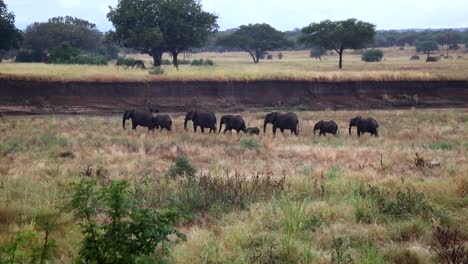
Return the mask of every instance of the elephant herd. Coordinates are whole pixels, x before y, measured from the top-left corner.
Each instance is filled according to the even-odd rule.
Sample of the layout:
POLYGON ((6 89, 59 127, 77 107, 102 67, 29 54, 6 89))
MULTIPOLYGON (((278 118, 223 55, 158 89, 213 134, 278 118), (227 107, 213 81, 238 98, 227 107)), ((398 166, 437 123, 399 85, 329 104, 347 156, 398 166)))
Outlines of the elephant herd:
MULTIPOLYGON (((184 129, 188 131, 187 126, 188 122, 192 122, 195 134, 199 127, 203 134, 206 128, 211 133, 220 133, 224 126, 223 133, 236 131, 238 135, 241 131, 247 134, 254 135, 259 135, 261 131, 259 127, 247 127, 243 118, 239 115, 226 115, 222 116, 219 124, 219 129, 217 132, 217 120, 216 116, 213 112, 205 111, 191 111, 186 114, 184 122, 184 129)), ((125 130, 126 121, 130 119, 134 130, 139 126, 146 127, 150 131, 154 131, 155 129, 172 131, 172 118, 168 115, 153 115, 151 111, 130 110, 126 110, 123 115, 122 125, 125 130)), ((266 115, 264 119, 263 132, 265 134, 268 123, 272 125, 272 130, 274 137, 278 129, 283 133, 288 130, 293 134, 299 136, 299 120, 296 114, 291 112, 285 113, 273 112, 266 115)), ((356 127, 358 137, 369 132, 372 136, 379 137, 378 130, 379 126, 376 120, 372 118, 364 118, 359 116, 350 120, 349 125, 349 132, 350 136, 352 127, 356 127)), ((317 129, 319 132, 319 136, 324 136, 327 134, 337 135, 339 128, 337 123, 333 120, 327 121, 321 120, 315 124, 313 130, 315 136, 317 129)))

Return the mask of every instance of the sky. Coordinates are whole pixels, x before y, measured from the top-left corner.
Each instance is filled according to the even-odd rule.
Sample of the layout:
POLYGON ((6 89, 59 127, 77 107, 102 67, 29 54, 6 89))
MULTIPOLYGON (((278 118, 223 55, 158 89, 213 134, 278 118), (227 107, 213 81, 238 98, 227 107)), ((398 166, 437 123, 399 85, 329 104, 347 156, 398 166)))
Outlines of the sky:
MULTIPOLYGON (((219 15, 218 23, 221 30, 233 28, 243 24, 254 23, 267 23, 282 31, 303 27, 311 23, 321 21, 325 19, 336 20, 355 18, 376 24, 378 29, 441 28, 463 28, 468 27, 468 0, 452 0, 448 2, 437 0, 336 0, 330 1, 304 0, 201 0, 205 10, 219 15)), ((106 17, 110 6, 116 6, 119 0, 4 0, 9 10, 15 13, 17 27, 24 30, 29 23, 46 21, 51 17, 68 15, 85 19, 96 24, 99 30, 106 31, 113 27, 106 17)))

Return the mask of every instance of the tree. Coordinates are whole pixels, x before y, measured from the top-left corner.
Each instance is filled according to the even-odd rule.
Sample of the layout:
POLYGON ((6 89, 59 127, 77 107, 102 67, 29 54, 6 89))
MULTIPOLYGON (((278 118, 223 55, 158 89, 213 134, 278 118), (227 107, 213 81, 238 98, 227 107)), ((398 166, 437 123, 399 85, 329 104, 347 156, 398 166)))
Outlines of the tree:
POLYGON ((126 263, 130 264, 136 263, 138 257, 153 254, 157 246, 166 251, 170 241, 169 236, 174 235, 185 240, 185 236, 174 227, 180 218, 178 214, 172 211, 162 212, 145 208, 140 205, 138 200, 130 189, 128 182, 124 181, 113 181, 107 186, 98 185, 96 181, 85 179, 75 186, 70 205, 76 219, 80 221, 79 225, 83 234, 83 240, 81 244, 79 260, 75 263, 126 263))
POLYGON ((120 0, 116 8, 112 8, 108 15, 108 19, 114 24, 115 30, 111 37, 126 47, 134 48, 153 57, 155 67, 161 65, 161 57, 164 52, 168 52, 172 55, 174 67, 178 67, 178 53, 188 50, 193 47, 200 47, 207 43, 209 37, 217 31, 217 16, 213 14, 203 11, 200 1, 190 0, 120 0))
POLYGON ((43 23, 37 22, 28 26, 24 34, 24 42, 22 48, 32 50, 32 51, 46 53, 60 46, 62 43, 67 42, 72 46, 79 49, 92 52, 96 51, 102 39, 102 34, 97 30, 96 25, 82 19, 66 16, 68 17, 54 17, 43 23))
MULTIPOLYGON (((7 7, 3 0, 0 0, 0 50, 5 50, 7 51, 13 48, 18 48, 21 41, 21 33, 14 25, 15 21, 15 17, 13 13, 7 11, 7 7)), ((0 56, 0 63, 2 59, 0 56)))
POLYGON ((249 53, 252 58, 254 63, 259 63, 259 61, 266 52, 282 47, 286 46, 288 42, 286 35, 267 24, 250 24, 248 25, 242 25, 233 33, 218 39, 217 43, 222 46, 230 48, 237 48, 249 53))
POLYGON ((303 34, 299 40, 302 43, 312 46, 317 46, 335 50, 339 55, 339 69, 342 69, 342 63, 343 51, 346 49, 360 49, 365 47, 365 45, 372 42, 376 33, 375 29, 375 25, 367 22, 359 21, 355 19, 347 19, 349 20, 335 21, 326 20, 319 23, 314 23, 302 29, 303 34))
POLYGON ((134 49, 144 54, 147 54, 153 57, 153 62, 155 66, 160 66, 162 61, 162 55, 168 49, 165 45, 161 31, 159 27, 159 11, 158 6, 163 1, 145 0, 139 0, 135 1, 129 0, 120 0, 116 8, 111 8, 110 12, 107 15, 108 19, 112 22, 116 30, 108 33, 107 37, 125 47, 134 49))
POLYGON ((446 52, 446 56, 448 59, 449 55, 449 50, 459 46, 457 44, 461 42, 462 38, 461 34, 458 33, 452 30, 448 30, 437 34, 439 35, 435 37, 436 42, 440 45, 442 46, 442 52, 444 48, 445 45, 446 52))
POLYGON ((417 52, 421 52, 427 54, 427 58, 429 59, 431 52, 439 49, 438 46, 437 42, 433 41, 421 41, 416 43, 416 50, 417 52))
POLYGON ((382 59, 384 55, 383 51, 379 49, 372 49, 365 51, 362 55, 362 61, 369 62, 380 62, 382 59))

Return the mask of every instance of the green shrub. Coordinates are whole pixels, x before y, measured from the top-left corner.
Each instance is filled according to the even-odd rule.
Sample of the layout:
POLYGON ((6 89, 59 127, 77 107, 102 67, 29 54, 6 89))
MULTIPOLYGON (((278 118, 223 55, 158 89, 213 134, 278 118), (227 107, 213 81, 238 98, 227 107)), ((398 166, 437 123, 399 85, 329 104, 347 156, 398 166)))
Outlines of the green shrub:
POLYGON ((454 144, 450 142, 444 141, 437 141, 425 145, 426 148, 433 150, 450 150, 454 148, 454 144))
POLYGON ((164 69, 161 67, 154 67, 150 69, 149 72, 150 75, 163 75, 164 73, 164 69))
POLYGON ((361 259, 359 263, 364 264, 385 264, 386 262, 385 258, 384 258, 376 247, 372 245, 365 245, 361 250, 361 259))
POLYGON ((23 140, 13 137, 14 138, 9 138, 2 142, 0 142, 0 154, 3 155, 14 154, 20 152, 25 151, 27 148, 23 140))
POLYGON ((196 170, 185 155, 178 155, 175 160, 174 162, 169 169, 167 175, 172 177, 181 176, 193 176, 196 174, 196 170))
POLYGON ((414 55, 410 57, 410 60, 420 60, 420 56, 416 55, 414 55))
POLYGON ((213 66, 214 64, 215 63, 211 60, 209 59, 203 60, 205 59, 196 59, 191 61, 191 66, 213 66))
POLYGON ((85 179, 75 186, 70 205, 73 211, 76 220, 80 221, 80 226, 83 238, 76 263, 136 263, 139 256, 147 256, 155 253, 157 247, 167 250, 170 242, 169 236, 174 235, 179 238, 184 238, 184 235, 177 231, 174 226, 179 219, 178 214, 171 211, 161 212, 140 207, 139 201, 130 190, 128 182, 122 181, 113 181, 107 186, 98 185, 96 181, 85 179))
POLYGON ((20 49, 17 54, 15 60, 15 62, 23 63, 42 62, 43 62, 46 57, 47 56, 43 53, 39 51, 35 51, 26 49, 20 49))
POLYGON ((172 62, 171 61, 167 59, 163 59, 161 62, 161 65, 172 65, 172 62))
POLYGON ((108 64, 108 60, 105 56, 97 55, 99 56, 85 55, 80 55, 70 59, 70 60, 66 62, 66 64, 70 64, 87 65, 106 65, 108 64))
POLYGON ((371 50, 366 50, 362 55, 362 61, 369 62, 379 62, 382 60, 383 56, 384 55, 382 50, 378 49, 369 49, 371 50))
POLYGON ((253 150, 258 149, 262 147, 262 144, 258 141, 252 138, 242 138, 240 141, 240 145, 241 147, 253 150))
POLYGON ((80 50, 77 48, 72 47, 69 43, 65 42, 64 42, 56 48, 51 51, 50 53, 48 62, 53 63, 57 63, 61 64, 62 63, 66 63, 72 60, 72 58, 76 57, 80 55, 80 50))

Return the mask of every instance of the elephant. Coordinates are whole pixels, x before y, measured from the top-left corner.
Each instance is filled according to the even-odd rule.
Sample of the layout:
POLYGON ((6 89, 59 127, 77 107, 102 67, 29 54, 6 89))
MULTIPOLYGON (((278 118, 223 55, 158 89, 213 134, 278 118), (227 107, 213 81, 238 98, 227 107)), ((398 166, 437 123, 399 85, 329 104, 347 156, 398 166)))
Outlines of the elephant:
POLYGON ((328 133, 332 134, 336 136, 338 132, 338 126, 336 122, 332 120, 328 121, 324 121, 322 120, 318 122, 317 122, 314 127, 314 135, 316 134, 316 130, 320 130, 319 136, 326 136, 326 133, 328 133))
POLYGON ((196 133, 197 131, 197 127, 200 127, 203 134, 205 128, 209 128, 210 130, 209 131, 211 135, 211 132, 216 133, 216 126, 217 120, 215 114, 211 112, 191 111, 186 114, 186 115, 184 123, 184 129, 187 130, 187 125, 188 121, 192 121, 193 123, 194 132, 196 133))
POLYGON ((297 137, 299 134, 299 121, 297 115, 291 112, 285 113, 273 112, 268 114, 267 114, 264 120, 264 135, 265 133, 267 124, 270 123, 273 125, 273 133, 274 137, 276 134, 276 130, 279 128, 282 133, 284 134, 284 130, 290 130, 292 135, 294 133, 297 137))
POLYGON ((260 129, 257 127, 249 127, 248 129, 247 127, 246 133, 250 135, 259 135, 260 133, 260 129))
POLYGON ((152 113, 149 111, 143 111, 137 110, 131 109, 133 110, 125 110, 123 115, 123 119, 122 123, 123 129, 125 129, 126 121, 126 120, 131 119, 132 121, 132 130, 136 130, 137 126, 147 127, 149 131, 154 131, 154 130, 156 126, 153 117, 152 113))
POLYGON ((241 116, 237 115, 223 115, 220 121, 220 127, 218 133, 220 133, 224 123, 225 127, 223 134, 224 133, 228 132, 226 131, 232 132, 230 131, 235 130, 238 135, 241 130, 245 133, 247 133, 245 122, 241 116))
POLYGON ((168 115, 158 115, 153 118, 153 121, 154 119, 156 129, 160 129, 161 132, 164 128, 165 129, 168 131, 172 131, 172 120, 170 116, 168 115))
POLYGON ((349 127, 349 133, 351 136, 351 130, 353 126, 357 126, 357 131, 358 137, 365 133, 369 133, 374 136, 376 137, 380 136, 378 134, 378 130, 379 126, 376 120, 372 118, 362 118, 361 115, 350 120, 349 127))

